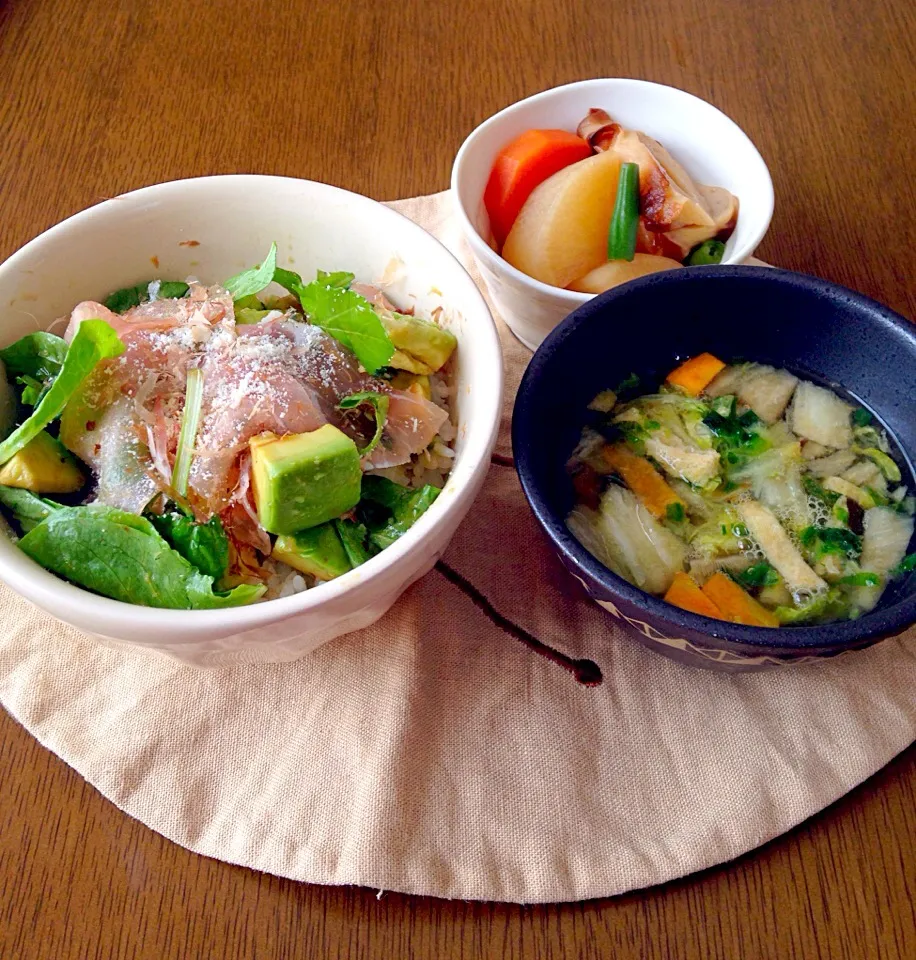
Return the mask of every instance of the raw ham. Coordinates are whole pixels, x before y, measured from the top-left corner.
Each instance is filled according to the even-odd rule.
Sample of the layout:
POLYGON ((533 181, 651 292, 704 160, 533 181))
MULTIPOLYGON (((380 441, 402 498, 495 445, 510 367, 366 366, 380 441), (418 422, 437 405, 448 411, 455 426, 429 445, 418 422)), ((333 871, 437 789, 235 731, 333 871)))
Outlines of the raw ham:
MULTIPOLYGON (((260 323, 235 327, 231 298, 221 287, 208 289, 194 284, 188 297, 178 300, 153 300, 117 316, 99 303, 84 301, 72 312, 67 333, 69 339, 84 319, 101 318, 113 327, 125 345, 124 353, 98 368, 86 390, 100 400, 98 414, 87 415, 86 431, 73 445, 99 474, 99 499, 139 513, 159 489, 169 493, 189 368, 196 366, 203 371, 203 400, 187 497, 201 520, 219 513, 235 541, 267 553, 270 544, 251 503, 247 482, 247 453, 249 440, 267 431, 280 435, 313 431, 332 422, 362 446, 368 441, 366 421, 338 408, 341 398, 360 391, 382 392, 390 397, 382 440, 364 463, 377 469, 403 464, 428 447, 448 417, 446 411, 418 395, 393 389, 388 381, 365 374, 354 355, 316 326, 297 320, 292 312, 273 313, 260 323)), ((360 287, 385 306, 385 296, 373 288, 360 287)))

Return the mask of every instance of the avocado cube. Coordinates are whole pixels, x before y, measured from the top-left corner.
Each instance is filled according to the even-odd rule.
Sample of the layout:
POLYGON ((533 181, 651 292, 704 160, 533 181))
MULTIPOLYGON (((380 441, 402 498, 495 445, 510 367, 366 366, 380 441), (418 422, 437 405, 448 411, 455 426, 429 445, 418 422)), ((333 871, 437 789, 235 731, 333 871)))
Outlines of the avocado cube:
POLYGON ((85 483, 85 477, 76 460, 66 449, 60 441, 43 430, 7 461, 0 469, 0 484, 32 491, 38 493, 71 493, 80 489, 85 483))
POLYGON ((384 313, 379 316, 391 341, 397 352, 390 362, 392 366, 420 374, 437 371, 447 362, 457 345, 457 340, 453 334, 434 323, 415 317, 397 313, 384 313), (408 361, 412 358, 420 362, 419 366, 414 363, 397 363, 401 354, 409 354, 408 361))
POLYGON ((292 535, 282 535, 277 538, 272 551, 272 557, 300 571, 311 575, 322 581, 328 581, 345 573, 352 568, 343 544, 333 524, 328 522, 292 535))
POLYGON ((355 507, 360 498, 362 474, 358 449, 354 442, 333 425, 328 424, 314 431, 278 437, 268 432, 250 440, 254 494, 259 520, 266 531, 277 534, 294 534, 340 516, 355 507))

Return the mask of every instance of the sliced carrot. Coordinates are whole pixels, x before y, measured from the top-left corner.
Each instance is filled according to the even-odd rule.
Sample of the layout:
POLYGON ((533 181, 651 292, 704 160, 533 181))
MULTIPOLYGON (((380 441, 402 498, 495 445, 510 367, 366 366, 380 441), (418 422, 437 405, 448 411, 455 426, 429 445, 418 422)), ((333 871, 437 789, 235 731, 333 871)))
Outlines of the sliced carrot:
POLYGON ((677 504, 684 508, 685 504, 653 466, 648 461, 637 455, 621 444, 615 444, 604 449, 602 456, 610 468, 620 475, 626 485, 656 518, 665 518, 669 506, 677 504))
POLYGON ((667 378, 668 383, 682 387, 690 396, 697 396, 706 387, 725 366, 725 363, 710 353, 702 353, 686 361, 670 373, 667 378))
POLYGON ((687 611, 722 620, 726 619, 721 611, 688 574, 678 571, 674 576, 673 582, 664 597, 665 601, 687 611))
POLYGON ((735 623, 763 627, 779 627, 779 621, 776 616, 760 604, 736 583, 723 573, 717 572, 706 582, 701 591, 720 609, 722 618, 735 623))
POLYGON ((569 165, 592 155, 592 149, 587 141, 568 131, 553 129, 534 129, 526 131, 502 149, 494 162, 484 194, 484 199, 494 236, 499 245, 503 244, 523 205, 535 188, 555 173, 569 165))

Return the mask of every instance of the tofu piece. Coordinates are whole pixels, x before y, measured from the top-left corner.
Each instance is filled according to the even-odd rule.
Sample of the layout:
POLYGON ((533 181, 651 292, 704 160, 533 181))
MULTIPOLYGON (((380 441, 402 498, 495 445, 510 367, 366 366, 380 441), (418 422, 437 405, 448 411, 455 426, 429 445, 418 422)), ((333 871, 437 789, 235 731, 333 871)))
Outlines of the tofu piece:
POLYGON ((773 513, 766 507, 755 501, 747 501, 737 506, 738 512, 753 537, 763 550, 772 566, 778 571, 793 592, 802 590, 816 593, 827 589, 827 585, 806 562, 773 513))

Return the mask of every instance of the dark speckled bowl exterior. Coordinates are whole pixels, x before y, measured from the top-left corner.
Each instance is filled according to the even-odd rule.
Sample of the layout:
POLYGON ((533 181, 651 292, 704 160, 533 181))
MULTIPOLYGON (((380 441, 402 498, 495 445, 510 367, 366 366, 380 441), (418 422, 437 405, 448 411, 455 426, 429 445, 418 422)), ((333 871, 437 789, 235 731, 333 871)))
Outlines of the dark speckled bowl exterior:
POLYGON ((647 276, 602 294, 575 311, 556 328, 536 352, 519 387, 513 415, 513 446, 519 477, 531 507, 570 572, 599 604, 620 620, 631 635, 649 647, 683 663, 731 672, 754 670, 830 656, 865 647, 902 631, 916 620, 916 573, 895 584, 875 611, 854 621, 774 630, 725 623, 681 610, 632 586, 593 558, 566 529, 564 519, 573 503, 573 490, 564 466, 579 437, 587 405, 594 395, 635 371, 651 386, 681 359, 707 350, 727 360, 745 358, 788 368, 798 374, 840 389, 874 413, 901 447, 912 477, 916 443, 916 326, 879 303, 840 286, 808 276, 765 267, 721 266, 692 268, 647 276))

